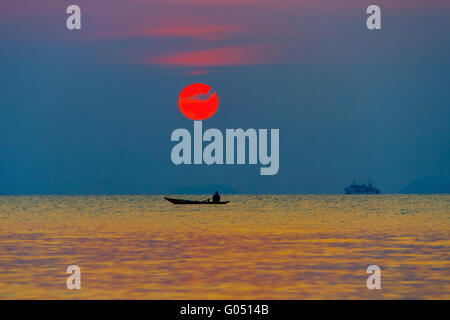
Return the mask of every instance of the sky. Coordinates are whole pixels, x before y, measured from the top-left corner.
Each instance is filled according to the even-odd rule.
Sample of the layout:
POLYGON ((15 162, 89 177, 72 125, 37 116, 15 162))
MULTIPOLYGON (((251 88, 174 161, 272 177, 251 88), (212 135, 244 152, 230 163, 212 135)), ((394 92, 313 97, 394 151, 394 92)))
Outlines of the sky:
POLYGON ((395 193, 418 181, 450 180, 450 40, 450 2, 441 0, 420 1, 302 0, 88 0, 62 1, 2 0, 0 6, 0 194, 165 194, 191 187, 198 188, 219 185, 239 193, 340 193, 351 182, 372 182, 384 193, 395 193), (218 94, 220 103, 216 115, 202 122, 204 128, 280 129, 280 169, 276 176, 260 176, 259 165, 174 165, 169 157, 174 143, 169 140, 173 130, 184 127, 193 132, 193 121, 183 116, 178 107, 178 96, 191 83, 206 83, 218 94), (382 12, 382 30, 367 30, 365 9, 371 4, 380 5, 382 12), (66 27, 66 8, 73 3, 81 7, 82 29, 69 31, 66 27))

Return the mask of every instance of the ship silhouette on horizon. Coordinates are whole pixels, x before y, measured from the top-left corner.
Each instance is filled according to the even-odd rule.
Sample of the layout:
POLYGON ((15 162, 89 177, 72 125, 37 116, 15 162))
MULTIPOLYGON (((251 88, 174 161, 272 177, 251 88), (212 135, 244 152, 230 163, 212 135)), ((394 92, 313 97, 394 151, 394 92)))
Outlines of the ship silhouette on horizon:
POLYGON ((380 190, 379 189, 375 187, 370 183, 368 185, 364 184, 361 185, 354 182, 349 187, 345 188, 345 194, 380 194, 380 190))

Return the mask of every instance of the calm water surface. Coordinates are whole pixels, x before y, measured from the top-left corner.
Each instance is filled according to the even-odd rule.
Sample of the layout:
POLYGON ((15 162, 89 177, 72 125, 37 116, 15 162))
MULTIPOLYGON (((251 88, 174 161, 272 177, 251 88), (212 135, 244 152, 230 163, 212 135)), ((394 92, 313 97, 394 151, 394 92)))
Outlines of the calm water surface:
POLYGON ((450 195, 378 195, 364 196, 278 195, 250 196, 223 196, 232 203, 219 206, 174 206, 158 196, 52 196, 0 197, 0 299, 278 299, 345 299, 450 298, 450 195), (373 263, 382 267, 382 290, 367 290, 365 268, 373 263), (82 290, 66 290, 66 267, 72 263, 81 267, 82 290))

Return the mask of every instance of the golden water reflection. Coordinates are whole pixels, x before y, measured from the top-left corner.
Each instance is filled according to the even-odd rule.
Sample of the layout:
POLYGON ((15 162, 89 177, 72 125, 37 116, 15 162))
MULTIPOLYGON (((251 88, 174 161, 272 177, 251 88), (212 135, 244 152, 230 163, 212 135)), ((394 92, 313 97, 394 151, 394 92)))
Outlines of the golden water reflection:
POLYGON ((0 197, 0 299, 296 299, 345 299, 450 298, 450 195, 416 195, 326 196, 286 195, 243 196, 224 196, 232 202, 222 206, 175 206, 163 200, 161 196, 90 196, 86 197, 62 196, 0 197), (382 290, 367 290, 365 268, 373 263, 382 268, 382 290), (81 267, 81 290, 67 290, 65 269, 73 263, 81 267))

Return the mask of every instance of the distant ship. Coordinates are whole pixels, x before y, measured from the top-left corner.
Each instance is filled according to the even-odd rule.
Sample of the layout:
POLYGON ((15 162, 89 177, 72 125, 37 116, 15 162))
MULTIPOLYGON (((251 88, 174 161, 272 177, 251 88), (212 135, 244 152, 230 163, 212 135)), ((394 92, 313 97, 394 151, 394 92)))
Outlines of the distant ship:
POLYGON ((368 185, 363 184, 361 185, 354 183, 353 184, 346 188, 345 189, 345 194, 380 194, 380 190, 373 186, 372 185, 371 183, 368 185))

